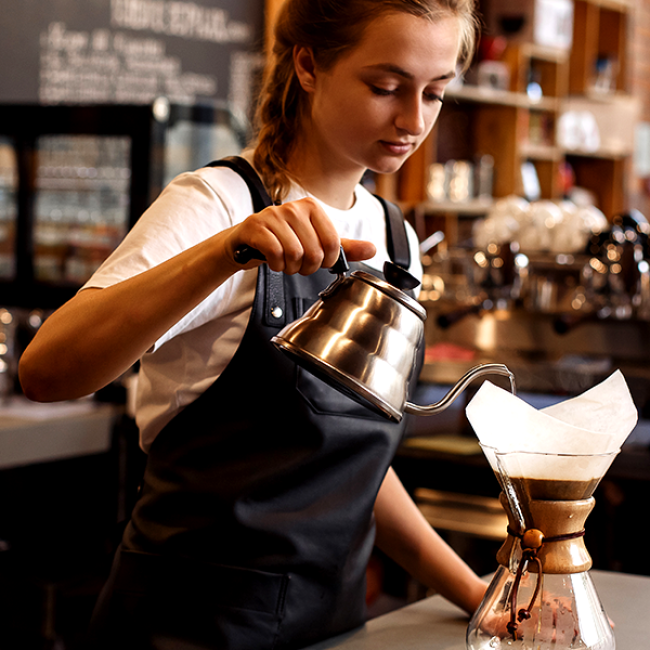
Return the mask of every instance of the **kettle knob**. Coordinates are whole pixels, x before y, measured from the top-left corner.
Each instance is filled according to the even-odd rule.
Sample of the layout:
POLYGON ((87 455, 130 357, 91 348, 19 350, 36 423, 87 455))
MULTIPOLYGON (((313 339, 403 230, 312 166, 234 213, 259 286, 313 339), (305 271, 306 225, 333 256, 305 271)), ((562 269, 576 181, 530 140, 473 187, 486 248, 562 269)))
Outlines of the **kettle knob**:
POLYGON ((390 284, 403 291, 405 291, 416 288, 420 283, 420 281, 404 268, 392 262, 387 261, 384 264, 383 270, 385 278, 390 284))
POLYGON ((350 268, 344 251, 341 245, 339 256, 334 266, 329 269, 330 273, 339 275, 343 275, 349 272, 350 268))

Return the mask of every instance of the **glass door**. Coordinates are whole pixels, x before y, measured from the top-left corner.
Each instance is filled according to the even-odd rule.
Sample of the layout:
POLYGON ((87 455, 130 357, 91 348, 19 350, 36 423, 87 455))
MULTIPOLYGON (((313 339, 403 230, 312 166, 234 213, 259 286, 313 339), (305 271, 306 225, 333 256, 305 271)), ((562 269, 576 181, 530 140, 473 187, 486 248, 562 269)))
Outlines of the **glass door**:
POLYGON ((18 176, 16 151, 12 139, 0 136, 0 280, 8 281, 15 278, 16 270, 15 242, 16 238, 18 176))
POLYGON ((65 135, 44 135, 37 138, 36 145, 37 170, 35 183, 34 248, 34 277, 37 282, 82 285, 105 259, 126 234, 129 224, 130 160, 131 138, 125 136, 65 135))

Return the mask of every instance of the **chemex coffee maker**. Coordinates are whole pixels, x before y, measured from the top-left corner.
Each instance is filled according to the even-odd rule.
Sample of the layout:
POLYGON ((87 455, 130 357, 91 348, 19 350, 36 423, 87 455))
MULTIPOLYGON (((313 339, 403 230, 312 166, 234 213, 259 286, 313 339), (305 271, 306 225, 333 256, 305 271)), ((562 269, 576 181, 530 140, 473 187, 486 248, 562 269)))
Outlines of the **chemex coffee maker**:
POLYGON ((593 493, 618 453, 621 444, 636 424, 636 410, 621 374, 617 372, 603 383, 578 397, 539 411, 510 394, 486 382, 467 408, 468 417, 480 440, 482 448, 496 475, 502 491, 501 502, 508 515, 507 538, 497 554, 498 566, 483 601, 470 621, 466 641, 468 650, 573 650, 615 650, 615 640, 611 625, 600 601, 589 571, 592 561, 585 544, 585 521, 595 505, 593 493), (485 421, 490 412, 498 413, 501 423, 485 421))
POLYGON ((530 452, 501 453, 484 447, 485 455, 492 459, 502 490, 501 501, 508 515, 508 537, 497 554, 498 567, 486 597, 470 622, 467 635, 467 649, 472 650, 492 650, 505 647, 523 650, 561 649, 614 650, 615 644, 611 626, 601 604, 589 572, 592 562, 584 542, 585 521, 595 504, 593 492, 617 453, 586 455, 538 454, 530 452))

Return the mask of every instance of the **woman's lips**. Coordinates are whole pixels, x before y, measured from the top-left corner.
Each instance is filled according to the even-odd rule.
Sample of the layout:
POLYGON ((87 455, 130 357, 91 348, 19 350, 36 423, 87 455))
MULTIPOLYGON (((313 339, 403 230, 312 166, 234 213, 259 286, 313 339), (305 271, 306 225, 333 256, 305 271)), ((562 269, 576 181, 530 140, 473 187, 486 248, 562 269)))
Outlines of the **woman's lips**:
POLYGON ((413 148, 413 143, 409 142, 399 142, 381 141, 381 143, 385 149, 387 149, 391 154, 396 155, 403 155, 409 153, 413 148))

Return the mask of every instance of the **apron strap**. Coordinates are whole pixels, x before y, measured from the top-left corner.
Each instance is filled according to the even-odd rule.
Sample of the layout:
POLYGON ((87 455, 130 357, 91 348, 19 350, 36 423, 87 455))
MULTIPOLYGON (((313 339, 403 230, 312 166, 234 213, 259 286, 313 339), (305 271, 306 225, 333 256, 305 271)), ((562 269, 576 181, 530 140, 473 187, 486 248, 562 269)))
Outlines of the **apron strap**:
MULTIPOLYGON (((284 282, 284 274, 280 272, 274 272, 267 266, 264 273, 265 291, 265 303, 263 311, 263 319, 264 325, 274 327, 283 327, 286 323, 286 312, 284 282)), ((227 167, 239 174, 248 186, 253 204, 254 211, 258 212, 274 204, 273 203, 260 178, 251 165, 243 158, 239 156, 231 156, 209 163, 206 167, 227 167)))
POLYGON ((214 161, 206 165, 206 167, 227 167, 239 174, 246 183, 250 192, 255 212, 259 212, 265 208, 274 205, 259 176, 251 165, 242 156, 230 156, 219 160, 214 161))
POLYGON ((392 262, 406 270, 410 269, 411 258, 411 254, 405 222, 401 209, 395 204, 378 195, 374 195, 382 205, 386 216, 387 234, 387 251, 392 262))
MULTIPOLYGON (((401 209, 395 204, 375 194, 385 212, 387 239, 387 251, 392 262, 407 270, 410 268, 411 256, 406 226, 401 209)), ((273 203, 259 176, 252 166, 242 156, 231 156, 209 163, 205 167, 227 167, 239 174, 247 185, 250 192, 255 212, 259 212, 273 203)), ((283 273, 271 271, 267 266, 264 318, 264 325, 283 327, 286 323, 286 311, 284 293, 283 273)))

